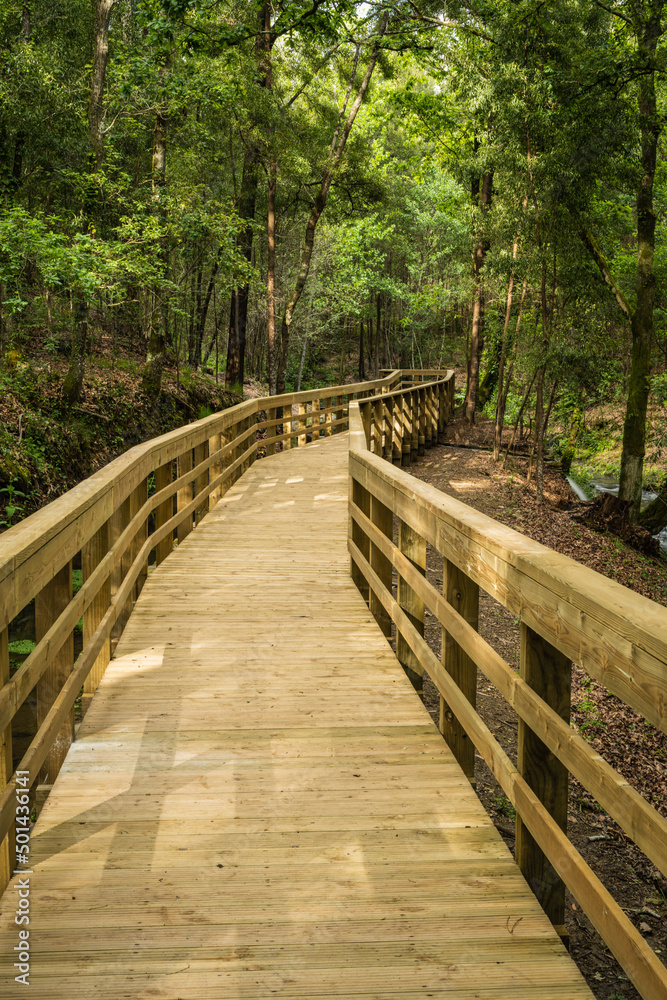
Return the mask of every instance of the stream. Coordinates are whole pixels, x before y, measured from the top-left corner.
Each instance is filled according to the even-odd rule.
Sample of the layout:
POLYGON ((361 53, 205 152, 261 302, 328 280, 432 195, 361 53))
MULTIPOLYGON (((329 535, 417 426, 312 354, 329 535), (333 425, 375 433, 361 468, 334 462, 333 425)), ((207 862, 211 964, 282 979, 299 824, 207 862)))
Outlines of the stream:
MULTIPOLYGON (((609 493, 614 495, 618 495, 619 485, 617 481, 610 477, 600 477, 591 481, 591 485, 598 494, 603 493, 609 493)), ((570 476, 567 477, 568 483, 575 494, 580 500, 585 501, 589 499, 588 494, 576 480, 570 476)), ((667 526, 656 536, 659 540, 662 559, 667 559, 667 526)), ((652 491, 644 488, 642 492, 641 509, 644 509, 657 495, 652 491)))

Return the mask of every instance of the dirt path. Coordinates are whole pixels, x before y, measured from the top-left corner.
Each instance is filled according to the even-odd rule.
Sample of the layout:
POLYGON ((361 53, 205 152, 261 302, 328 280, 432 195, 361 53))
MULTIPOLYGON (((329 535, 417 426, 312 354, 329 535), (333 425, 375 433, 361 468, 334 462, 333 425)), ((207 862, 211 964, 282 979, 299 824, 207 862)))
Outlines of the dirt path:
MULTIPOLYGON (((489 426, 476 427, 472 441, 461 423, 455 421, 447 431, 453 446, 438 446, 409 467, 410 473, 488 515, 667 606, 667 566, 631 550, 616 537, 597 534, 571 518, 578 505, 561 473, 546 469, 544 506, 537 506, 534 484, 526 486, 527 459, 512 459, 505 469, 493 463, 491 453, 460 446, 468 442, 483 446, 489 442, 489 426)), ((667 882, 582 787, 571 778, 568 829, 571 840, 664 962, 667 955, 667 882)), ((667 739, 575 666, 572 693, 573 720, 581 732, 663 815, 667 815, 667 739)), ((573 899, 568 896, 566 919, 571 951, 598 1000, 639 1000, 639 996, 573 899)), ((519 627, 512 615, 482 591, 480 595, 480 634, 514 667, 519 663, 519 627)), ((517 717, 480 672, 477 695, 479 712, 514 761, 516 757, 517 717)), ((477 759, 477 790, 490 816, 512 849, 514 845, 514 811, 479 755, 477 759)), ((429 546, 427 574, 434 586, 442 585, 442 560, 429 546)), ((426 616, 425 635, 434 652, 440 653, 441 628, 435 618, 426 616)), ((424 691, 425 702, 437 723, 439 707, 439 693, 428 679, 424 691)))

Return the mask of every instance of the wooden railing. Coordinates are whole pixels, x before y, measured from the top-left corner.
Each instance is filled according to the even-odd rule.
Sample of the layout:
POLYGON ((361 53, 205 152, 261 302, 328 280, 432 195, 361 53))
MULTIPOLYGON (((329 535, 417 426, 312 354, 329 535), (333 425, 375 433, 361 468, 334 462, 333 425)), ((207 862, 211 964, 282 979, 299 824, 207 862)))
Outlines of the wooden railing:
POLYGON ((275 452, 278 444, 287 449, 347 429, 350 401, 389 391, 403 380, 399 370, 379 380, 248 401, 133 448, 42 510, 0 535, 0 893, 14 867, 16 840, 25 840, 25 831, 13 829, 16 809, 16 770, 22 772, 21 789, 31 788, 30 809, 49 792, 74 736, 75 704, 83 688, 82 713, 90 702, 152 564, 158 565, 195 529, 204 515, 256 459, 275 452), (21 616, 31 615, 34 600, 34 649, 10 677, 9 632, 21 616), (73 634, 82 627, 82 650, 75 659, 73 634), (24 752, 13 750, 18 728, 27 747, 24 752), (81 571, 82 585, 74 594, 72 569, 81 571))
POLYGON ((428 418, 430 400, 443 383, 437 382, 353 404, 350 409, 350 550, 353 577, 388 639, 395 629, 397 655, 418 690, 425 671, 441 693, 440 730, 466 774, 473 782, 476 747, 517 812, 516 857, 520 868, 554 925, 564 934, 565 885, 569 888, 644 999, 667 998, 667 970, 566 836, 568 775, 572 773, 657 867, 667 874, 667 822, 569 724, 572 660, 662 731, 667 729, 667 610, 564 556, 554 552, 393 467, 409 457, 405 445, 428 418), (477 632, 479 587, 513 613, 521 622, 520 674, 516 672, 477 632), (474 708, 478 667, 518 714, 518 760, 515 766, 474 708), (424 641, 425 608, 436 617, 443 629, 440 657, 424 641), (442 558, 442 593, 425 579, 427 544, 442 558))

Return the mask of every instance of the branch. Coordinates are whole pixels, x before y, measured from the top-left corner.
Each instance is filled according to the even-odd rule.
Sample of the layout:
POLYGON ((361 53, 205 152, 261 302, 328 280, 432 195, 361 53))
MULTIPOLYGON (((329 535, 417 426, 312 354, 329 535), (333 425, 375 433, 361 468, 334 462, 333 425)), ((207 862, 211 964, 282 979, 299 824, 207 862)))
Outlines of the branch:
POLYGON ((631 306, 624 294, 615 281, 608 264, 600 248, 592 235, 582 227, 578 229, 578 234, 584 245, 593 259, 621 309, 628 319, 632 321, 633 315, 633 311, 631 306))

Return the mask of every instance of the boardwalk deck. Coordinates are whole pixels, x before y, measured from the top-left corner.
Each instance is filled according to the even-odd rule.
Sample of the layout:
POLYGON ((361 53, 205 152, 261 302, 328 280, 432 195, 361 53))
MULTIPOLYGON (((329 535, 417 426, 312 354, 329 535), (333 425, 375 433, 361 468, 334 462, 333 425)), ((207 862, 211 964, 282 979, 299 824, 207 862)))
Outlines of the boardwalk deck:
MULTIPOLYGON (((157 572, 150 577, 33 833, 30 885, 30 997, 52 1000, 299 998, 402 1000, 425 996, 450 1000, 578 1000, 591 995, 395 659, 350 578, 347 551, 347 435, 257 462, 157 572)), ((16 879, 3 896, 0 930, 3 957, 0 997, 29 995, 14 979, 16 879)))

